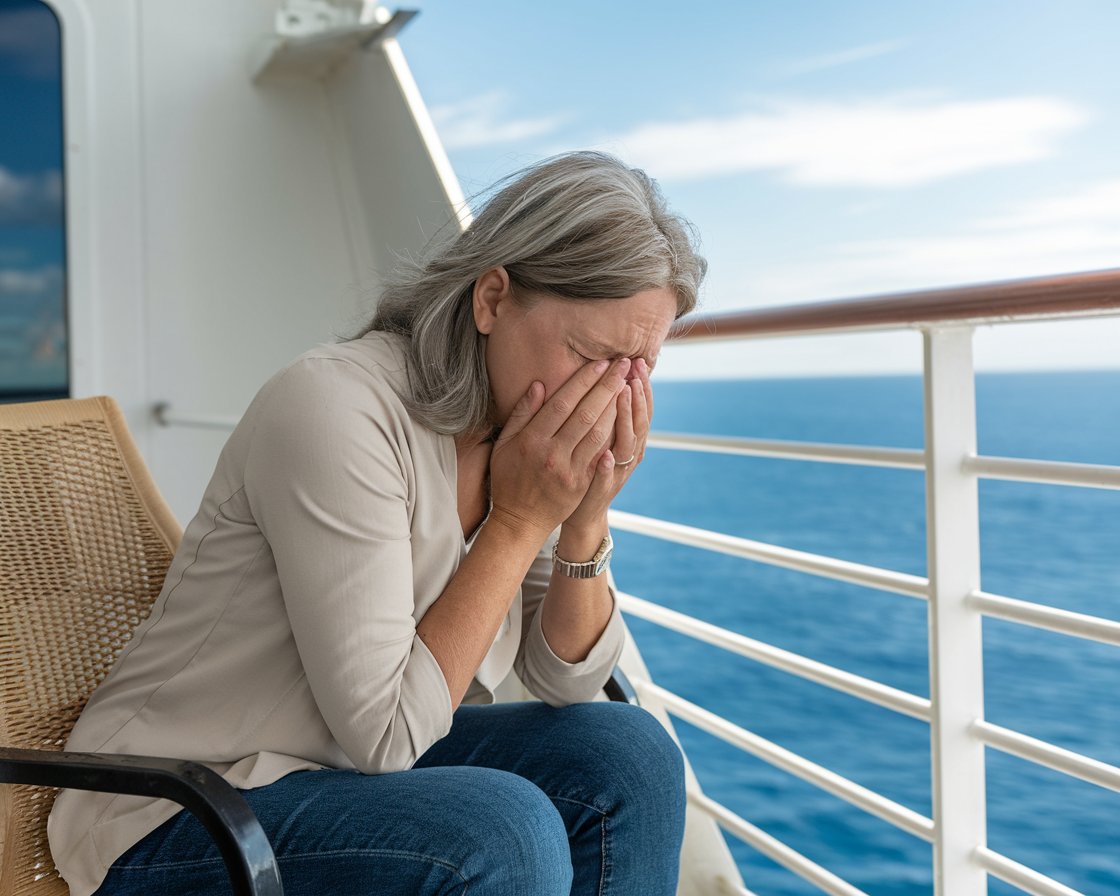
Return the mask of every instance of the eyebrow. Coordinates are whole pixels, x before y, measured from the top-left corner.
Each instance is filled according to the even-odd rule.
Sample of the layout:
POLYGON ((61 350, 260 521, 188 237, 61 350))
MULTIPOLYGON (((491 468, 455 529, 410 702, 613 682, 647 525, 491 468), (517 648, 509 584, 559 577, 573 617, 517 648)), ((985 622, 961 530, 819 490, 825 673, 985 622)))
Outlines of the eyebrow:
MULTIPOLYGON (((592 338, 581 338, 580 341, 584 343, 588 348, 593 349, 613 360, 625 357, 631 357, 626 353, 618 351, 592 338)), ((651 359, 641 356, 649 366, 651 371, 656 365, 659 356, 655 356, 651 359)))

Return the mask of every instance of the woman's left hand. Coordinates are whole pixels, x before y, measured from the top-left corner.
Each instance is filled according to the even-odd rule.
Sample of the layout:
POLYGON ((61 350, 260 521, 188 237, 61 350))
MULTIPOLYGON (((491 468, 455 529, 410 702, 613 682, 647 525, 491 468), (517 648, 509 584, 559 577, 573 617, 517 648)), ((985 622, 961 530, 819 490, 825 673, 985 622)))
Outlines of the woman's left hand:
POLYGON ((614 437, 611 447, 600 456, 593 481, 580 504, 563 525, 564 531, 573 529, 577 532, 603 530, 600 539, 605 532, 605 517, 610 504, 643 458, 653 411, 653 400, 649 368, 644 359, 638 359, 631 365, 631 375, 627 384, 618 394, 614 437))

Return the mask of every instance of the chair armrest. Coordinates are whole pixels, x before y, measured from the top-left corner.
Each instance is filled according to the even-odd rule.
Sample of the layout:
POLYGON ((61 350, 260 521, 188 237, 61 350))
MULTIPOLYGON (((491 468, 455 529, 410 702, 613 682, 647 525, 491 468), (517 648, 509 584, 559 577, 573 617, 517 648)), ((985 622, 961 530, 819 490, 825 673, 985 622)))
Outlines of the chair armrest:
POLYGON ((639 703, 636 691, 620 666, 616 666, 603 689, 610 701, 619 702, 627 702, 635 705, 639 703))
POLYGON ((262 827, 242 795, 215 772, 201 764, 176 759, 118 754, 76 753, 0 747, 0 783, 45 786, 159 797, 177 802, 195 815, 209 831, 219 848, 227 867, 236 896, 282 896, 283 891, 276 859, 262 827))

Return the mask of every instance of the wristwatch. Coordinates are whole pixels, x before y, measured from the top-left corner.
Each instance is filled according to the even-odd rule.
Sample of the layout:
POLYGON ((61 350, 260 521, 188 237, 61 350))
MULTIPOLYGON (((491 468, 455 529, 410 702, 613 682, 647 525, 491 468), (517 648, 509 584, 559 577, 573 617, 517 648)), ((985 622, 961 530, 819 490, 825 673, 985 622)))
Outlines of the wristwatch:
POLYGON ((571 562, 561 559, 557 553, 557 544, 553 546, 552 557, 554 569, 568 577, 580 579, 594 578, 600 575, 608 568, 613 550, 613 542, 609 532, 601 543, 597 551, 591 560, 584 562, 571 562))

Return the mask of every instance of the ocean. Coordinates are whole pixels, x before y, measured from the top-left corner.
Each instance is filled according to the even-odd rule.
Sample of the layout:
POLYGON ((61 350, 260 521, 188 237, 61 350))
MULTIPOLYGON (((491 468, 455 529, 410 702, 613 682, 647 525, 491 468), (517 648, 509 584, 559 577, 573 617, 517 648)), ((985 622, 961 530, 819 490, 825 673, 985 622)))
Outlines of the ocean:
MULTIPOLYGON (((921 472, 651 449, 614 506, 624 510, 925 576, 924 480, 921 472)), ((928 698, 926 602, 619 532, 613 569, 621 589, 720 626, 928 698)), ((931 816, 929 731, 924 724, 630 617, 626 618, 656 683, 926 816, 931 816)), ((1120 618, 1120 491, 1001 482, 981 482, 982 585, 986 591, 1114 619, 1120 618)), ((674 724, 705 793, 873 896, 920 896, 932 893, 931 846, 679 720, 674 724)), ((922 384, 919 376, 660 383, 656 386, 654 430, 920 448, 923 434, 922 384)), ((987 719, 1101 760, 1120 765, 1120 648, 988 618, 983 624, 987 719)), ((1091 896, 1120 893, 1120 795, 1005 754, 987 750, 988 846, 1091 896)), ((1120 371, 977 375, 978 447, 984 454, 1120 465, 1120 371)), ((819 891, 727 834, 747 887, 760 896, 808 896, 819 891)), ((992 896, 1022 892, 992 878, 992 896)))

